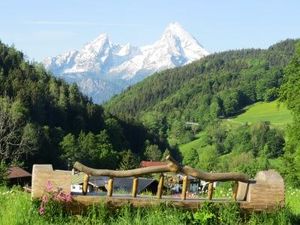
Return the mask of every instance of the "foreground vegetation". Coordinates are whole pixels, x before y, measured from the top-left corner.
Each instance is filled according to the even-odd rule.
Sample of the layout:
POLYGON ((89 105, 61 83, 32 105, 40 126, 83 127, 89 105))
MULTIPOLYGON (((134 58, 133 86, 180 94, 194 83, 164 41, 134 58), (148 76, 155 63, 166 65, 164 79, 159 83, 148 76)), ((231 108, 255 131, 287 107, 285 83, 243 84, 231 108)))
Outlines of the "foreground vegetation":
POLYGON ((287 207, 283 209, 279 209, 271 213, 261 213, 245 214, 239 210, 236 204, 220 205, 205 204, 204 207, 194 212, 178 209, 171 206, 162 206, 147 208, 141 208, 135 209, 129 206, 125 206, 120 209, 113 211, 102 205, 91 207, 86 213, 79 215, 73 215, 62 207, 55 205, 55 209, 51 206, 53 210, 41 215, 38 207, 39 203, 32 203, 29 194, 23 192, 17 188, 9 189, 2 187, 0 190, 0 203, 1 207, 0 214, 0 224, 10 225, 43 224, 97 224, 101 225, 106 224, 134 225, 149 224, 155 225, 162 224, 169 225, 180 224, 269 224, 280 224, 284 225, 289 224, 296 224, 300 222, 299 212, 300 204, 296 199, 300 197, 300 190, 294 189, 288 189, 287 194, 287 207))

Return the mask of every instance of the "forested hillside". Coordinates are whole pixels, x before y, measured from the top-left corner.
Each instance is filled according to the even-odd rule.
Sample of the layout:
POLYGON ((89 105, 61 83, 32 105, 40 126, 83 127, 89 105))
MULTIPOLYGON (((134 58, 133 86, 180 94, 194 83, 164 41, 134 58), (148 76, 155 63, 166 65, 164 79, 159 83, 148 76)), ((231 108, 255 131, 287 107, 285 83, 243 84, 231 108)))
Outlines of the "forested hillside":
POLYGON ((272 46, 265 50, 259 49, 244 49, 213 54, 193 63, 183 67, 164 71, 152 76, 130 88, 120 95, 116 96, 104 106, 114 115, 126 120, 137 120, 142 122, 146 126, 152 129, 153 133, 158 133, 162 137, 168 137, 172 139, 176 139, 178 144, 186 142, 188 138, 186 132, 183 132, 186 122, 196 122, 200 124, 200 129, 204 128, 207 124, 217 118, 222 118, 235 115, 244 107, 258 101, 272 101, 278 97, 278 89, 282 83, 283 73, 283 69, 290 60, 294 53, 295 45, 295 40, 287 40, 272 46))
POLYGON ((284 163, 283 172, 285 176, 287 181, 292 184, 296 187, 299 187, 300 183, 300 120, 300 42, 298 42, 295 55, 291 61, 285 69, 284 83, 281 87, 280 92, 280 100, 286 103, 288 108, 292 111, 293 115, 293 121, 287 129, 287 141, 285 149, 284 159, 284 163))
MULTIPOLYGON (((283 173, 292 174, 284 171, 285 163, 296 164, 292 157, 297 153, 292 153, 287 157, 285 145, 285 132, 287 117, 281 122, 281 127, 273 126, 271 115, 266 114, 263 120, 255 121, 245 121, 239 124, 230 123, 237 115, 242 113, 246 106, 259 102, 271 102, 279 97, 287 66, 292 59, 295 53, 296 40, 287 40, 272 46, 265 50, 259 49, 246 49, 216 53, 184 67, 165 71, 152 76, 132 87, 120 95, 115 97, 105 105, 106 109, 114 115, 127 121, 138 121, 148 128, 153 134, 158 134, 161 139, 167 138, 171 146, 178 146, 183 156, 183 163, 192 166, 209 171, 241 171, 253 176, 260 170, 274 168, 283 173)), ((291 87, 296 88, 292 83, 291 87)))
POLYGON ((102 106, 94 104, 85 96, 80 93, 76 85, 70 85, 48 74, 41 65, 27 62, 21 52, 0 42, 0 167, 11 164, 22 164, 30 170, 33 163, 52 163, 56 169, 73 165, 75 160, 79 160, 89 165, 104 168, 133 167, 137 165, 139 157, 143 157, 143 151, 149 145, 167 149, 167 145, 153 135, 149 135, 143 127, 121 121, 104 112, 102 106))
POLYGON ((237 114, 243 107, 258 101, 271 101, 277 98, 283 79, 285 66, 290 62, 295 50, 295 40, 288 40, 270 47, 266 50, 246 50, 230 51, 211 55, 199 61, 183 67, 161 72, 130 88, 122 94, 114 98, 103 107, 92 103, 90 99, 80 93, 76 85, 69 85, 47 73, 43 67, 37 64, 27 62, 22 53, 1 43, 0 48, 0 168, 4 165, 22 163, 29 169, 33 163, 51 163, 56 168, 65 168, 77 160, 94 167, 127 169, 136 167, 141 159, 160 160, 169 152, 180 158, 177 150, 179 145, 193 140, 200 132, 202 149, 190 149, 183 162, 207 170, 239 170, 252 174, 257 170, 268 165, 267 159, 276 159, 283 155, 284 140, 282 131, 274 129, 266 122, 250 125, 245 124, 235 130, 227 127, 220 119, 237 114), (247 162, 249 166, 241 168, 231 167, 233 159, 237 162, 247 162), (186 122, 196 122, 195 125, 187 125, 186 122))

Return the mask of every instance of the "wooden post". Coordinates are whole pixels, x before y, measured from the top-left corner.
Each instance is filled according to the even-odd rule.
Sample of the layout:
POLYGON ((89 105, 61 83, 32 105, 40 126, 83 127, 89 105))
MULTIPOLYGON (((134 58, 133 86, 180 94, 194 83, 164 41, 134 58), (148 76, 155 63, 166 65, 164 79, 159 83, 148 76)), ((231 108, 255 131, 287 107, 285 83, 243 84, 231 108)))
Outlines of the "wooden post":
POLYGON ((233 191, 233 197, 236 202, 237 196, 237 195, 239 183, 238 181, 235 181, 233 191))
POLYGON ((83 178, 82 192, 84 196, 85 195, 87 194, 88 186, 89 179, 89 175, 85 174, 83 178))
POLYGON ((181 199, 184 200, 186 199, 186 195, 188 180, 188 176, 184 176, 183 178, 182 191, 181 199))
POLYGON ((209 182, 208 189, 208 200, 211 200, 213 195, 214 187, 213 186, 213 182, 209 182))
POLYGON ((113 189, 113 177, 110 177, 108 181, 107 188, 107 195, 108 197, 112 197, 113 189))
POLYGON ((159 183, 157 189, 157 198, 160 199, 161 199, 163 190, 164 179, 164 175, 162 173, 160 176, 159 183))
POLYGON ((132 193, 132 197, 136 198, 137 193, 138 189, 138 177, 134 177, 133 180, 132 193))

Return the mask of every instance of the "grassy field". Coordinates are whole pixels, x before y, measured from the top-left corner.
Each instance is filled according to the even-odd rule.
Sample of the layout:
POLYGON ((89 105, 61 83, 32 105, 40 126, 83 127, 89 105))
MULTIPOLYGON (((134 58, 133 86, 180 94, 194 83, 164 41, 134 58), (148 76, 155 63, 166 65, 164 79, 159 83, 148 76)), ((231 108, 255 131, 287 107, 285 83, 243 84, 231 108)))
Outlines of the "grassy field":
POLYGON ((283 126, 292 121, 292 117, 291 113, 285 106, 281 104, 279 105, 278 101, 274 101, 272 102, 259 102, 248 107, 244 109, 246 111, 245 112, 233 118, 226 119, 228 120, 228 121, 242 124, 243 123, 253 123, 261 121, 270 121, 271 124, 277 126, 283 126))
POLYGON ((206 134, 204 133, 206 132, 201 132, 196 135, 196 139, 190 142, 183 144, 182 143, 179 147, 179 149, 183 156, 188 155, 190 150, 193 149, 200 149, 204 147, 206 145, 204 139, 206 134))
MULTIPOLYGON (((279 105, 277 100, 272 102, 259 102, 248 107, 244 109, 244 113, 232 118, 224 119, 223 123, 231 129, 235 129, 244 123, 248 123, 250 124, 255 123, 261 121, 268 121, 274 126, 282 128, 292 121, 292 116, 290 111, 283 105, 279 105)), ((188 155, 191 149, 202 149, 205 145, 205 132, 200 132, 196 137, 196 139, 190 142, 183 144, 179 145, 180 152, 184 155, 182 156, 188 155)))
POLYGON ((175 208, 171 206, 163 206, 144 208, 134 208, 127 206, 121 208, 113 211, 107 208, 103 205, 92 206, 87 213, 80 215, 73 215, 64 210, 60 211, 56 209, 52 211, 48 210, 46 214, 40 215, 38 209, 38 204, 33 203, 30 198, 30 194, 22 192, 20 189, 8 189, 4 187, 0 187, 0 225, 40 225, 38 224, 73 225, 97 225, 95 224, 104 225, 158 225, 162 224, 166 225, 201 224, 208 224, 212 225, 219 224, 230 224, 234 225, 239 224, 243 225, 268 224, 280 225, 293 224, 299 224, 300 208, 300 190, 296 189, 288 188, 286 192, 287 207, 271 213, 261 213, 243 214, 239 209, 237 205, 233 203, 228 205, 206 204, 200 209, 196 211, 188 211, 175 208))

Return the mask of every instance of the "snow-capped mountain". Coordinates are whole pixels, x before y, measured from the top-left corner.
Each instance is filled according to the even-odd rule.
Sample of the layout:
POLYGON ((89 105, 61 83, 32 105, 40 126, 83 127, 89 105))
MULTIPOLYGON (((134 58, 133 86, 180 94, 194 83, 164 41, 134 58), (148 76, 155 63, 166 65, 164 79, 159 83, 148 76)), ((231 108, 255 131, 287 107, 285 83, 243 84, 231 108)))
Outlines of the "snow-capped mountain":
POLYGON ((107 100, 112 96, 119 93, 127 87, 158 71, 184 65, 208 55, 208 53, 198 42, 195 38, 186 31, 177 23, 171 23, 165 30, 161 38, 152 45, 141 47, 136 47, 129 44, 123 45, 115 44, 110 41, 107 34, 101 34, 94 40, 86 45, 80 50, 71 51, 52 58, 47 58, 42 62, 48 70, 52 71, 55 75, 63 78, 69 82, 76 82, 82 91, 93 99, 94 102, 101 103, 107 100))

